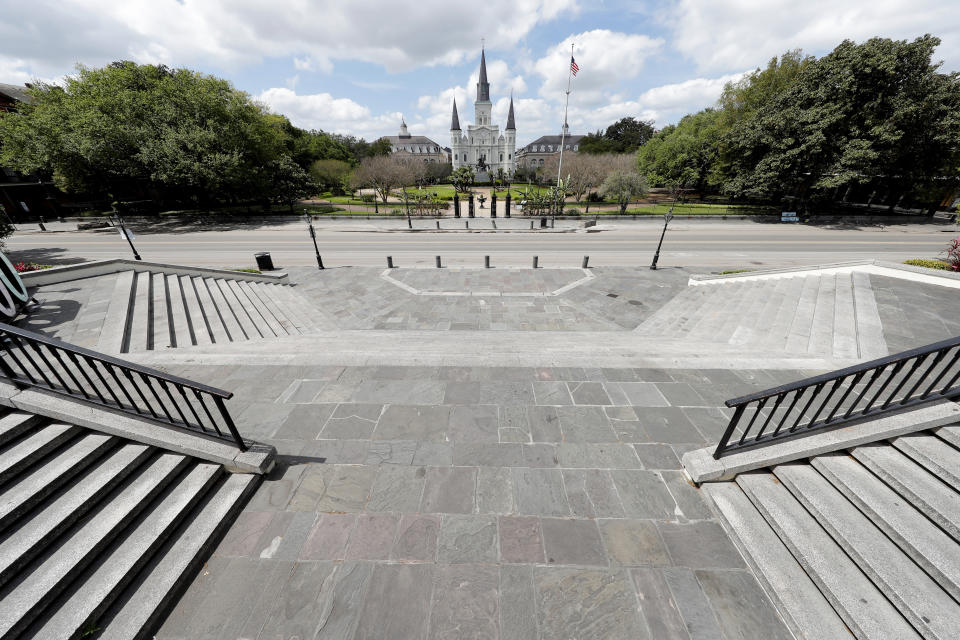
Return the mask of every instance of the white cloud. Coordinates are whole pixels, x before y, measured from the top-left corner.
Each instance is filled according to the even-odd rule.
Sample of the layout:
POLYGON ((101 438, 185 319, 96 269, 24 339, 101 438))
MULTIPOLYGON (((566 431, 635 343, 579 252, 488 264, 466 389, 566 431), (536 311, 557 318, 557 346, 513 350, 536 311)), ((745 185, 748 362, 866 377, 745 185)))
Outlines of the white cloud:
POLYGON ((399 129, 401 114, 397 112, 373 115, 369 108, 347 98, 335 98, 328 93, 310 94, 301 95, 289 88, 271 88, 255 97, 275 112, 286 115, 294 125, 308 129, 321 129, 328 132, 347 133, 375 140, 386 132, 399 129))
POLYGON ((561 98, 566 89, 570 64, 571 42, 575 45, 574 55, 580 70, 573 82, 574 88, 581 103, 596 104, 602 102, 626 80, 634 78, 640 74, 645 61, 663 48, 664 40, 643 35, 622 33, 603 29, 598 29, 570 36, 549 49, 546 55, 532 64, 533 70, 544 79, 539 91, 540 96, 552 99, 561 98))
POLYGON ((735 82, 741 79, 747 72, 730 74, 715 78, 696 78, 682 82, 653 88, 641 94, 637 101, 641 105, 649 109, 667 111, 683 110, 688 113, 710 106, 719 98, 725 85, 729 82, 735 82))
POLYGON ((771 58, 791 49, 800 48, 809 53, 819 54, 831 50, 846 38, 861 41, 876 36, 909 40, 929 32, 939 36, 943 41, 938 53, 945 61, 947 70, 960 70, 960 14, 955 0, 884 0, 837 2, 833 0, 809 0, 799 3, 794 0, 679 0, 676 5, 663 12, 661 19, 674 28, 673 46, 694 61, 700 70, 725 71, 762 66, 771 58))
POLYGON ((483 36, 491 49, 511 49, 537 25, 578 10, 576 0, 488 0, 483 7, 484 14, 509 18, 492 21, 477 20, 443 0, 421 0, 415 4, 378 0, 304 2, 300 0, 276 0, 269 3, 243 0, 35 0, 4 7, 4 18, 0 25, 0 55, 21 57, 34 68, 55 67, 66 73, 77 60, 95 66, 120 58, 177 65, 235 68, 271 57, 296 56, 297 70, 329 72, 337 58, 377 63, 392 72, 405 71, 424 65, 454 64, 474 56, 483 36))

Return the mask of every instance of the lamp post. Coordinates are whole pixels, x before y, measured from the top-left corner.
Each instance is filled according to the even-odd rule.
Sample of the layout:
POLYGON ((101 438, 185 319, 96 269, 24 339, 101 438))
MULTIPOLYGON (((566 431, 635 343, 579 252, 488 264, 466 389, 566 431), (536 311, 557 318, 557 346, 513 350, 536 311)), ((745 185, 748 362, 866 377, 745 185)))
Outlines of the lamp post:
POLYGON ((309 232, 315 248, 315 253, 318 266, 318 269, 322 270, 325 268, 319 251, 314 227, 312 223, 312 216, 304 209, 304 219, 308 225, 309 232))
POLYGON ((660 253, 660 251, 667 227, 673 216, 673 205, 670 209, 664 216, 665 223, 661 235, 650 269, 655 271, 657 268, 657 264, 660 253))
POLYGON ((135 247, 132 241, 131 234, 125 227, 121 216, 115 206, 113 215, 114 221, 119 227, 121 235, 126 239, 133 253, 135 260, 141 261, 142 259, 135 247))

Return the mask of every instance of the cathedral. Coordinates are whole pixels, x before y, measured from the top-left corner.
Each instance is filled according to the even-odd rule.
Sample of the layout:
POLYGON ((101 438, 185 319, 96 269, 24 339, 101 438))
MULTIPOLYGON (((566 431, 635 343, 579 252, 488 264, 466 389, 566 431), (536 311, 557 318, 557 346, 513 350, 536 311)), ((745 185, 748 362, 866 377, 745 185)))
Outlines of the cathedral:
POLYGON ((453 104, 451 130, 451 150, 453 170, 466 166, 472 168, 478 181, 489 180, 497 175, 498 169, 502 169, 507 176, 512 176, 516 166, 515 152, 516 136, 513 101, 511 97, 506 127, 501 135, 499 125, 493 124, 491 118, 492 106, 485 62, 485 54, 482 49, 480 71, 475 104, 475 123, 467 126, 466 134, 461 130, 455 98, 453 104))

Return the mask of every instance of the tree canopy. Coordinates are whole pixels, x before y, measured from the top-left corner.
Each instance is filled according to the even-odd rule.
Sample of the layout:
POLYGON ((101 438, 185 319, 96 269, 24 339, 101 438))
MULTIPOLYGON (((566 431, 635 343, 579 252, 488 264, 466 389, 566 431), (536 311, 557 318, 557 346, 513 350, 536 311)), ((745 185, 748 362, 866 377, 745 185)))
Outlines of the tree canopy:
POLYGON ((904 198, 942 199, 945 188, 958 183, 960 168, 960 74, 940 72, 932 57, 940 39, 927 35, 910 42, 875 38, 859 44, 847 40, 820 59, 791 50, 736 82, 727 85, 716 107, 684 117, 677 125, 665 127, 637 152, 637 167, 654 185, 690 188, 702 192, 721 191, 733 196, 770 199, 793 198, 801 207, 823 200, 837 200, 857 187, 879 194, 891 207, 904 198))
POLYGON ((656 133, 652 121, 642 121, 632 117, 625 117, 610 125, 604 132, 599 131, 585 136, 579 142, 579 152, 592 154, 611 153, 631 153, 635 151, 648 141, 656 133))
POLYGON ((273 114, 225 80, 186 69, 121 61, 96 69, 81 67, 59 85, 36 84, 30 91, 34 103, 21 105, 18 111, 0 116, 0 165, 53 180, 62 191, 115 200, 156 200, 165 204, 190 203, 201 206, 240 201, 287 203, 317 191, 308 170, 321 159, 357 164, 362 158, 391 151, 386 139, 370 144, 364 140, 295 128, 285 116, 273 114))

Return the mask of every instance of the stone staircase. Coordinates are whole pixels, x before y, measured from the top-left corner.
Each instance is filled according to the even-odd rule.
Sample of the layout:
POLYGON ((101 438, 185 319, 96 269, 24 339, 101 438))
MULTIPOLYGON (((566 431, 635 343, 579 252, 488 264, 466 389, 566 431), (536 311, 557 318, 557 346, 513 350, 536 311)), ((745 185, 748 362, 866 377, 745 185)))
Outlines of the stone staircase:
POLYGON ((117 273, 112 294, 95 350, 111 353, 123 353, 236 342, 303 334, 322 328, 333 328, 314 307, 288 285, 246 280, 158 272, 129 270, 117 273))
POLYGON ((873 359, 888 355, 880 319, 868 274, 855 272, 817 275, 791 275, 759 280, 724 280, 688 287, 634 330, 639 334, 700 342, 722 343, 782 353, 821 355, 845 359, 873 359))
POLYGON ((69 424, 53 422, 32 413, 10 410, 0 416, 0 638, 145 638, 174 601, 262 477, 256 474, 228 474, 220 465, 69 424))
POLYGON ((853 637, 866 639, 957 638, 960 627, 960 426, 946 426, 738 475, 734 481, 702 484, 727 530, 798 638, 811 639, 853 637))

